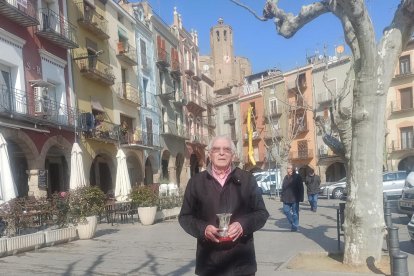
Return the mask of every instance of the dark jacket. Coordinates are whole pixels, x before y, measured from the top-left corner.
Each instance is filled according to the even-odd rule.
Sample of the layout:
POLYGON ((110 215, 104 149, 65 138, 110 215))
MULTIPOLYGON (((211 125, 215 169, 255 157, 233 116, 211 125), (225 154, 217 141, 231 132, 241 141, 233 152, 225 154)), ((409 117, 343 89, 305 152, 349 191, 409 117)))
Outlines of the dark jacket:
POLYGON ((281 201, 284 203, 294 203, 303 202, 304 200, 304 189, 302 179, 300 175, 298 174, 294 173, 289 177, 287 174, 283 180, 282 184, 281 201))
POLYGON ((257 182, 250 172, 235 168, 228 177, 223 187, 218 183, 208 170, 194 175, 188 182, 185 193, 182 208, 178 219, 180 224, 185 231, 197 239, 196 266, 195 273, 198 275, 245 275, 254 274, 257 269, 253 237, 253 233, 263 227, 269 215, 267 211, 261 194, 258 189, 257 182), (230 223, 237 221, 241 224, 244 232, 242 236, 234 242, 218 243, 214 243, 205 239, 205 228, 210 224, 218 227, 217 213, 230 212, 232 214, 230 223))
POLYGON ((320 192, 320 188, 321 180, 319 176, 315 174, 312 176, 309 175, 306 177, 305 184, 307 187, 307 194, 317 194, 320 192))

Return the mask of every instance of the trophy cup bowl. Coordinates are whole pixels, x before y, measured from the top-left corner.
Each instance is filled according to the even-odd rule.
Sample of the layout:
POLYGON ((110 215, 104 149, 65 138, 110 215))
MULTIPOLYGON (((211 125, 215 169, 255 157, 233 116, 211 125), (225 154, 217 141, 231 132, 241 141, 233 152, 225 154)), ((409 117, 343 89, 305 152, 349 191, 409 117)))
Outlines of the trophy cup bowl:
POLYGON ((228 235, 228 229, 230 221, 231 215, 233 214, 229 213, 219 213, 221 214, 216 214, 219 220, 219 235, 218 240, 221 242, 233 241, 232 240, 228 235))

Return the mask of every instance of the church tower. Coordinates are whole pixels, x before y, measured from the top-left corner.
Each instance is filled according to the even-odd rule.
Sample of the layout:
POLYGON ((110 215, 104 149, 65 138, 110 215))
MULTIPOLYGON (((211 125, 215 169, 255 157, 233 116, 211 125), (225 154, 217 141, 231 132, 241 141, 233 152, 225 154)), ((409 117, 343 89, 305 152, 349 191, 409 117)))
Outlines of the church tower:
POLYGON ((233 43, 233 38, 232 27, 228 25, 224 24, 224 20, 219 17, 218 24, 210 29, 210 43, 213 66, 213 76, 215 83, 215 91, 219 91, 227 88, 231 88, 235 83, 234 75, 235 73, 235 63, 233 43))

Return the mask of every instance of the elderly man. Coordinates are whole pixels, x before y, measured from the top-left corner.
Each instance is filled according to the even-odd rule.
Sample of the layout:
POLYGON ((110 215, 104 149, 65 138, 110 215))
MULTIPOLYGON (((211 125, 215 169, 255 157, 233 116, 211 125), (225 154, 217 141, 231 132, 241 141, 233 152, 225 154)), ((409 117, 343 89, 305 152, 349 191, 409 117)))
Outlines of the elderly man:
POLYGON ((257 270, 253 237, 253 233, 263 227, 269 215, 254 177, 248 172, 235 167, 232 162, 235 154, 235 145, 228 136, 216 136, 211 142, 208 148, 211 162, 205 171, 194 175, 188 182, 180 215, 179 222, 185 231, 197 239, 196 268, 194 272, 198 275, 254 275, 257 270), (219 239, 218 218, 218 213, 232 213, 228 230, 229 241, 223 242, 219 239))

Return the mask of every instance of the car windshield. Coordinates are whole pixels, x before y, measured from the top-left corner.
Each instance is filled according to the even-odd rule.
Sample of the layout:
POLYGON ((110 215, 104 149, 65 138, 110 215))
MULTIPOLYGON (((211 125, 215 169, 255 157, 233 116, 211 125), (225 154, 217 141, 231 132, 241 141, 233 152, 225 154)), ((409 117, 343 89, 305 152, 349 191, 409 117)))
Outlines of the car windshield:
POLYGON ((338 182, 346 182, 346 177, 343 178, 337 181, 338 182))

